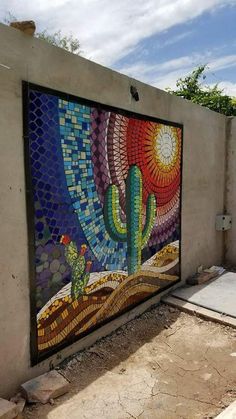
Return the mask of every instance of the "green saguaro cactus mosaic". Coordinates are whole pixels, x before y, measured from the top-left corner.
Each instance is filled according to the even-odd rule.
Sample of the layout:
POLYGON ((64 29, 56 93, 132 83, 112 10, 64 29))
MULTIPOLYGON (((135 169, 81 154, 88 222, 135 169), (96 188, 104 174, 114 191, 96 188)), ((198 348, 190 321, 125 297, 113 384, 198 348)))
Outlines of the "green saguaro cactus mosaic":
POLYGON ((110 185, 106 192, 104 206, 104 217, 106 228, 112 239, 116 241, 127 242, 127 255, 128 275, 132 274, 138 271, 141 266, 141 251, 145 246, 150 236, 155 221, 156 211, 156 199, 154 194, 150 194, 148 197, 146 207, 146 218, 144 228, 142 228, 142 174, 139 168, 135 165, 130 167, 126 181, 126 223, 123 223, 120 218, 119 201, 119 193, 116 185, 110 185))

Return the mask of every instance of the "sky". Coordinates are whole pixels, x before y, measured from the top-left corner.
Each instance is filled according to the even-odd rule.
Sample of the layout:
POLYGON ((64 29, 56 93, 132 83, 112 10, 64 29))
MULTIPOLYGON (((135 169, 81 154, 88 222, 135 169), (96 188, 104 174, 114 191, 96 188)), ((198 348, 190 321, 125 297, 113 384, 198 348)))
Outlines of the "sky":
POLYGON ((80 40, 83 56, 89 59, 159 88, 175 88, 177 79, 188 74, 199 65, 208 64, 207 77, 205 81, 208 85, 218 84, 227 95, 236 96, 236 0, 36 0, 0 0, 0 22, 6 17, 9 11, 20 20, 35 20, 38 32, 47 29, 50 34, 60 29, 64 35, 73 35, 80 40))

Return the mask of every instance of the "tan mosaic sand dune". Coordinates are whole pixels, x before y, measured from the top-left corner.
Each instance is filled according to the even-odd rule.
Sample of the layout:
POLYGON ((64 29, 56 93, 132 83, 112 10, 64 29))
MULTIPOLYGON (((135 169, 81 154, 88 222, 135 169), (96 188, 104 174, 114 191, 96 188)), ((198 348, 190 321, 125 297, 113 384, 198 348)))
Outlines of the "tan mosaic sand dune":
MULTIPOLYGON (((60 300, 55 300, 51 306, 42 314, 38 322, 38 347, 41 352, 60 343, 66 338, 70 338, 74 335, 77 336, 85 332, 90 328, 126 309, 129 306, 135 304, 156 292, 159 288, 167 285, 172 282, 176 281, 178 277, 173 275, 159 274, 154 276, 153 272, 145 271, 141 271, 126 278, 115 289, 105 295, 101 295, 101 290, 94 289, 92 294, 81 296, 78 300, 72 301, 71 297, 66 296, 60 300)), ((104 289, 107 289, 105 282, 104 289)))
MULTIPOLYGON (((143 271, 149 270, 149 271, 157 274, 160 273, 166 273, 179 263, 179 247, 178 240, 166 246, 145 262, 143 263, 142 268, 143 271)), ((104 271, 100 272, 94 272, 90 274, 90 278, 86 290, 86 294, 92 293, 96 282, 96 290, 104 288, 104 283, 109 288, 114 289, 118 286, 121 281, 127 277, 127 271, 117 271, 113 272, 109 271, 104 271)), ((42 315, 56 300, 60 300, 64 297, 68 296, 69 299, 71 292, 71 282, 63 287, 60 291, 49 300, 39 312, 37 315, 37 320, 39 320, 42 315)))

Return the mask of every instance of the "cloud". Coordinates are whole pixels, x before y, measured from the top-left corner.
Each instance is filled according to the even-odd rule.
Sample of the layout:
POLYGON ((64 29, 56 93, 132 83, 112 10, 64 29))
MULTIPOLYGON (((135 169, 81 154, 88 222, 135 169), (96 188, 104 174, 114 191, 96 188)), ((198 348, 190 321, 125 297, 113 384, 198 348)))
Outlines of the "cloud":
POLYGON ((199 16, 203 13, 225 5, 235 4, 235 0, 189 0, 121 0, 117 1, 105 0, 39 0, 35 2, 31 0, 1 0, 0 9, 0 18, 3 18, 8 10, 20 19, 34 19, 38 25, 39 29, 47 29, 52 32, 59 29, 66 34, 70 33, 79 38, 86 57, 106 65, 111 65, 135 49, 141 40, 169 29, 175 25, 187 22, 199 16))
POLYGON ((156 85, 156 80, 161 80, 166 78, 173 79, 178 75, 182 76, 193 68, 205 62, 206 58, 209 58, 209 54, 202 55, 198 54, 194 54, 189 56, 182 56, 174 59, 159 63, 152 64, 148 64, 145 62, 138 62, 132 65, 119 68, 119 71, 131 77, 156 85))
MULTIPOLYGON (((208 69, 207 67, 206 73, 212 74, 213 70, 215 72, 236 66, 236 55, 226 55, 222 57, 215 57, 209 52, 199 54, 193 54, 189 56, 183 56, 178 58, 155 64, 149 64, 145 62, 138 62, 132 65, 119 68, 120 72, 129 76, 147 83, 159 88, 164 89, 168 87, 175 88, 177 79, 182 78, 189 73, 195 68, 200 65, 207 63, 208 69)), ((233 89, 234 84, 229 82, 221 82, 225 83, 226 89, 233 89)), ((222 86, 220 82, 218 86, 222 86)))
POLYGON ((171 45, 175 44, 179 42, 193 34, 195 32, 192 30, 190 31, 188 31, 181 33, 178 35, 163 42, 159 46, 160 48, 164 48, 171 45))
POLYGON ((193 54, 189 56, 183 56, 170 60, 161 63, 151 64, 147 64, 144 62, 137 62, 134 64, 122 67, 118 70, 121 72, 127 74, 131 77, 135 77, 135 74, 142 77, 154 72, 171 71, 175 71, 179 69, 182 71, 185 69, 191 68, 198 65, 206 63, 207 65, 207 71, 216 71, 232 67, 236 65, 236 54, 232 55, 226 55, 222 57, 212 57, 212 54, 209 52, 199 54, 193 54))
POLYGON ((224 69, 231 68, 235 66, 236 66, 236 54, 232 55, 228 55, 223 57, 217 58, 211 61, 208 65, 209 70, 214 71, 218 71, 224 69))
POLYGON ((218 86, 221 89, 223 89, 225 94, 234 97, 236 97, 236 83, 234 83, 227 81, 223 81, 219 83, 218 86))
MULTIPOLYGON (((205 12, 213 13, 219 8, 236 4, 236 0, 181 0, 126 0, 55 0, 51 1, 43 0, 1 0, 0 5, 0 21, 9 11, 19 19, 32 19, 36 21, 38 30, 48 29, 49 33, 61 29, 64 34, 72 34, 80 40, 84 54, 88 58, 105 65, 110 66, 125 74, 163 89, 167 87, 175 88, 177 79, 191 72, 194 67, 207 62, 210 74, 227 68, 236 67, 236 55, 224 55, 219 57, 220 51, 214 48, 209 52, 198 54, 192 54, 153 64, 145 61, 145 51, 140 51, 139 45, 144 39, 166 31, 175 25, 188 23, 205 12), (137 49, 137 61, 128 66, 118 67, 115 63, 137 49)), ((193 28, 165 41, 159 45, 159 49, 176 43, 192 34, 193 28)), ((235 84, 229 81, 223 81, 218 85, 235 96, 235 84)))

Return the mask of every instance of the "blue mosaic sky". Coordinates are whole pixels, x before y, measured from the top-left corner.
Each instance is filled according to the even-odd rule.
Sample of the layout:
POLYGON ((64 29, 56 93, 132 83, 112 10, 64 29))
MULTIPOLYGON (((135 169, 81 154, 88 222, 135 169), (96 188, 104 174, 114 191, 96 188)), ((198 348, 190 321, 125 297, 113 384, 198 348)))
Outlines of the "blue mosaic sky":
POLYGON ((46 29, 51 32, 61 29, 63 34, 72 34, 80 39, 82 49, 82 53, 85 57, 163 89, 167 87, 174 87, 176 80, 180 77, 188 73, 199 64, 208 64, 209 68, 206 83, 211 84, 218 83, 228 94, 236 96, 236 0, 135 0, 121 0, 117 1, 103 0, 55 0, 51 3, 46 0, 39 0, 35 2, 27 0, 0 0, 0 20, 4 19, 9 11, 20 19, 32 19, 36 21, 37 27, 40 31, 46 29))

